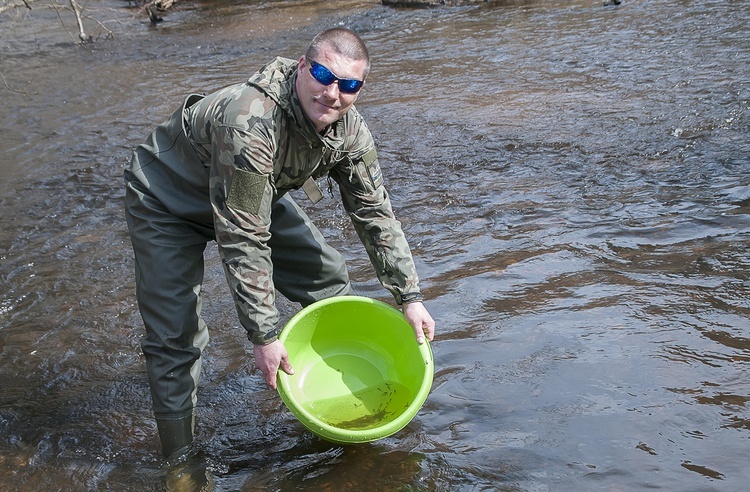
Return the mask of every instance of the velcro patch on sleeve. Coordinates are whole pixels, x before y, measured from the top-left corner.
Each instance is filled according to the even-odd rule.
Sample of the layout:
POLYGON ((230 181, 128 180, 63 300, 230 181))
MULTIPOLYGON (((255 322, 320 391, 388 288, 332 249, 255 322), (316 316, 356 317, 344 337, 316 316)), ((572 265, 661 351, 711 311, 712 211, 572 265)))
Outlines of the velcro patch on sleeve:
POLYGON ((269 182, 268 176, 240 169, 237 169, 233 178, 227 199, 227 206, 236 210, 251 214, 258 215, 266 187, 269 182))
POLYGON ((377 188, 383 184, 383 178, 377 157, 377 152, 374 146, 368 152, 363 155, 362 160, 367 170, 369 177, 374 188, 377 188))
POLYGON ((362 157, 363 162, 367 165, 369 166, 372 162, 376 160, 377 156, 377 152, 375 147, 372 147, 370 150, 365 153, 362 157))

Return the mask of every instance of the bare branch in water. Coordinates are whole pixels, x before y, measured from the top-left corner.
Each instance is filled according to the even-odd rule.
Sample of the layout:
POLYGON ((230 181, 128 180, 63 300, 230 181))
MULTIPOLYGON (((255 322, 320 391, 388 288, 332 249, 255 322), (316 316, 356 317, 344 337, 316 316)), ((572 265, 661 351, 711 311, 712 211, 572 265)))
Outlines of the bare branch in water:
POLYGON ((79 31, 78 37, 84 43, 89 41, 92 39, 91 36, 87 36, 84 30, 83 22, 81 14, 80 7, 76 1, 77 0, 68 0, 75 14, 79 31))
POLYGON ((29 95, 24 91, 15 89, 11 87, 10 86, 7 82, 2 72, 0 72, 0 80, 1 78, 6 89, 12 92, 18 93, 23 95, 25 96, 29 95))

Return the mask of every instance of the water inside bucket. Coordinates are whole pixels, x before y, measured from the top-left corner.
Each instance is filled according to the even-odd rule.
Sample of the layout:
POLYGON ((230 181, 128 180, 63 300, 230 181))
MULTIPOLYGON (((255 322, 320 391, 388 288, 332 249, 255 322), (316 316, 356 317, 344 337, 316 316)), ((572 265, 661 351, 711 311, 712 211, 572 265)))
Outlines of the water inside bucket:
POLYGON ((339 396, 311 401, 304 405, 305 409, 321 421, 336 428, 350 430, 364 430, 379 427, 395 419, 407 409, 414 396, 412 391, 402 384, 394 381, 382 381, 381 383, 353 392, 345 393, 339 396))

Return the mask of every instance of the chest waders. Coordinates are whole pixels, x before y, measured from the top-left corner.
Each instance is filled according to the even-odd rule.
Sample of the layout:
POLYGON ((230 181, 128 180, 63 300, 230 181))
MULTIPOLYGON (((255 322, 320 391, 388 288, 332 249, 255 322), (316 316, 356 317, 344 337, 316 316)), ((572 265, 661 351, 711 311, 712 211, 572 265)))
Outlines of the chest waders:
MULTIPOLYGON (((215 240, 212 209, 208 194, 208 174, 202 186, 195 186, 204 167, 192 155, 185 155, 180 139, 185 140, 182 116, 184 107, 178 110, 134 152, 130 168, 125 171, 126 191, 125 203, 126 215, 135 257, 136 296, 146 333, 141 340, 163 454, 168 457, 184 453, 193 440, 197 399, 196 394, 201 368, 202 353, 209 340, 208 328, 201 316, 201 289, 204 273, 204 252, 208 242, 215 240), (174 173, 177 166, 199 165, 185 181, 174 173)), ((271 238, 268 243, 272 251, 273 279, 276 289, 289 299, 304 306, 324 298, 352 293, 344 258, 328 244, 309 218, 289 196, 283 196, 273 204, 271 215, 271 238)))

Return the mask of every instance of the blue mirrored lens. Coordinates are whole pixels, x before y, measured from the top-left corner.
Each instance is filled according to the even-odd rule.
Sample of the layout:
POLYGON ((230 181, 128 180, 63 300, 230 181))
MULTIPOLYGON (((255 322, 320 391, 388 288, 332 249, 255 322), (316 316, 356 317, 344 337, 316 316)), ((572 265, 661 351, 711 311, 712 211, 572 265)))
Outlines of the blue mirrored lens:
POLYGON ((335 81, 338 81, 339 90, 344 93, 357 93, 363 84, 363 82, 355 79, 338 79, 330 70, 316 62, 311 62, 310 72, 315 79, 315 80, 324 85, 329 85, 335 81))
POLYGON ((339 91, 346 93, 354 93, 358 91, 361 87, 363 83, 362 81, 351 79, 339 79, 339 91))
POLYGON ((324 85, 329 85, 336 80, 336 76, 325 67, 317 63, 313 62, 311 65, 310 71, 314 78, 320 83, 324 85))

